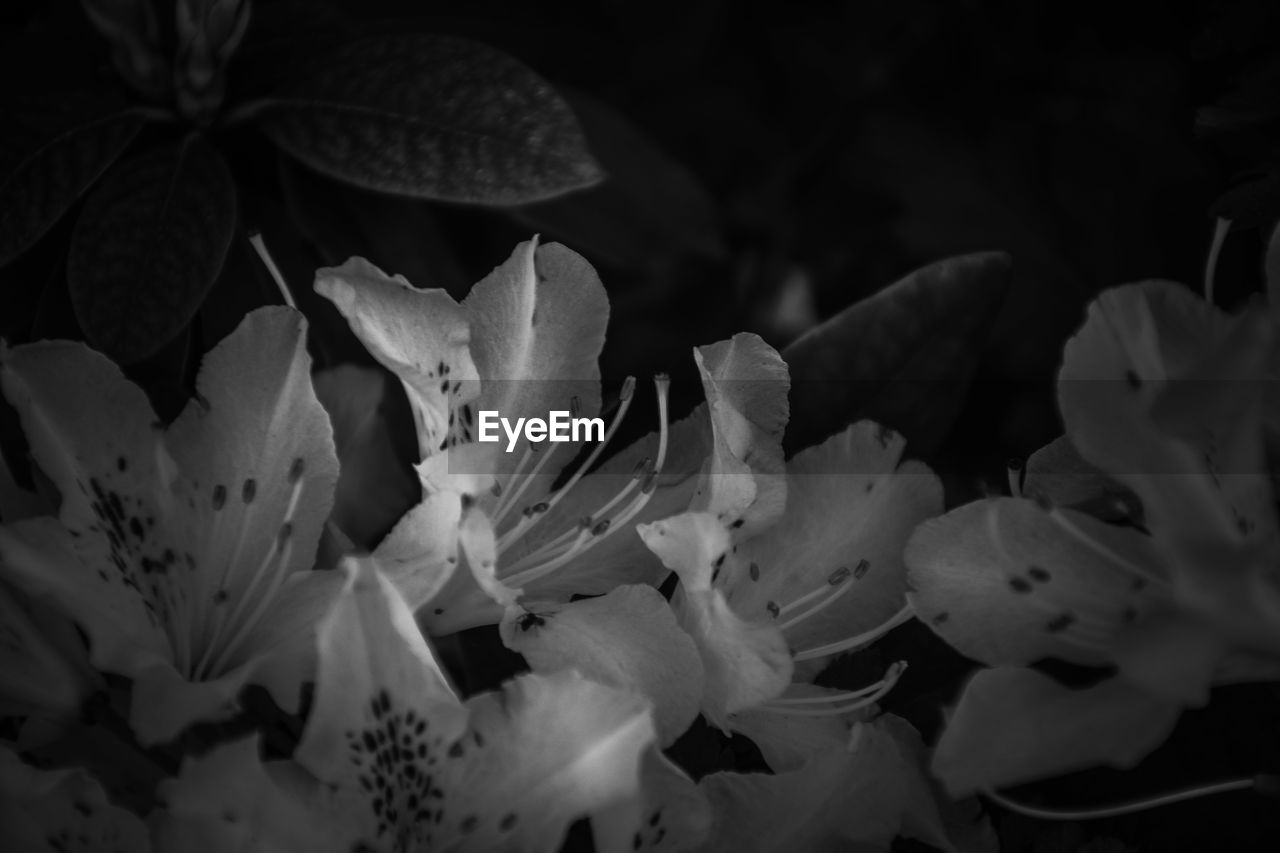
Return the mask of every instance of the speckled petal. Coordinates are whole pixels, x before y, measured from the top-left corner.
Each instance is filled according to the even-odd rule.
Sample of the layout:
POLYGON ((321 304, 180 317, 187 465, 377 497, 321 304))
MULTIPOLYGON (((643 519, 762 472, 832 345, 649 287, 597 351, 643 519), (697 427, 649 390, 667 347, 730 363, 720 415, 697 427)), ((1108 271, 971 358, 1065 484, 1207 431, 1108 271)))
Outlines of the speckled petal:
POLYGON ((915 525, 943 511, 941 482, 925 465, 912 461, 899 464, 905 442, 900 435, 867 420, 855 424, 820 445, 804 450, 787 462, 787 512, 771 528, 741 545, 723 580, 730 606, 745 618, 766 619, 775 607, 784 610, 778 624, 792 623, 785 631, 789 643, 797 652, 830 644, 867 632, 888 621, 905 606, 906 570, 900 555, 915 525), (787 604, 817 592, 818 597, 787 612, 787 604))
POLYGON ((417 290, 402 276, 390 276, 362 258, 353 258, 340 267, 317 270, 315 290, 335 304, 372 355, 401 379, 414 412, 422 457, 430 456, 444 447, 455 427, 455 412, 479 393, 479 378, 469 350, 471 335, 463 309, 443 289, 417 290))
POLYGON ((1111 644, 1117 632, 1140 619, 1155 603, 1166 597, 1163 562, 1151 539, 1135 530, 1107 525, 1072 510, 1046 511, 1027 499, 1001 498, 967 504, 920 526, 910 539, 905 554, 913 590, 909 598, 919 618, 962 653, 988 663, 1028 663, 1048 656, 1096 666, 1111 661, 1111 644))
POLYGON ((691 509, 715 514, 725 525, 737 524, 745 537, 774 521, 782 513, 786 500, 782 440, 788 417, 789 370, 776 351, 755 334, 741 333, 726 341, 694 350, 708 404, 714 439, 713 451, 707 461, 691 509))

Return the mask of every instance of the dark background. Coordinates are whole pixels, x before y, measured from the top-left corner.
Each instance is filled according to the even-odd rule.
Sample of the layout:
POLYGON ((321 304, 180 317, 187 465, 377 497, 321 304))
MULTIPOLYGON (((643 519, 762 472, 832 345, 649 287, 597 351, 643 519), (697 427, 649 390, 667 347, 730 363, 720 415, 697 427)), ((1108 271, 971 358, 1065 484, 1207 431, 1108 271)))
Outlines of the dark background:
MULTIPOLYGON (((1081 322, 1085 303, 1104 287, 1145 278, 1172 278, 1199 287, 1216 215, 1234 219, 1218 271, 1218 303, 1229 306, 1261 288, 1260 251, 1277 214, 1280 3, 982 3, 970 0, 822 3, 492 1, 452 4, 362 0, 346 3, 258 2, 254 9, 262 53, 280 33, 323 34, 339 27, 456 34, 498 47, 544 75, 573 105, 609 181, 561 199, 505 210, 379 196, 310 174, 246 130, 209 131, 235 169, 240 190, 238 237, 205 305, 182 338, 131 369, 164 411, 184 399, 198 354, 231 329, 247 309, 279 296, 242 236, 260 229, 314 324, 313 344, 321 366, 364 358, 332 310, 307 294, 312 270, 359 254, 421 286, 445 287, 458 297, 532 233, 565 243, 594 262, 609 292, 613 312, 602 367, 608 388, 629 374, 674 373, 677 412, 693 405, 698 391, 688 350, 748 329, 781 347, 814 324, 923 264, 960 252, 999 248, 1014 257, 1013 286, 981 348, 978 372, 950 434, 926 456, 947 482, 950 505, 1003 487, 1006 458, 1024 456, 1059 434, 1052 382, 1064 341, 1081 322)), ((1280 766, 1280 696, 1269 686, 1218 690, 1211 709, 1189 713, 1173 739, 1133 773, 1094 772, 1013 792, 1022 799, 1063 806, 1103 804, 1280 766)), ((1276 802, 1239 793, 1114 821, 1053 826, 996 813, 1006 851, 1273 850, 1280 831, 1276 802)), ((105 60, 75 2, 6 2, 0 16, 7 37, 0 70, 6 92, 28 94, 79 74, 99 74, 105 60)), ((67 295, 64 254, 70 216, 20 259, 0 270, 0 331, 10 343, 80 334, 67 295)), ((885 705, 932 735, 967 666, 917 626, 906 626, 875 650, 842 665, 876 672, 879 662, 908 657, 913 667, 885 705)), ((253 71, 242 71, 231 86, 254 87, 253 71)), ((651 425, 633 415, 635 434, 651 425)))

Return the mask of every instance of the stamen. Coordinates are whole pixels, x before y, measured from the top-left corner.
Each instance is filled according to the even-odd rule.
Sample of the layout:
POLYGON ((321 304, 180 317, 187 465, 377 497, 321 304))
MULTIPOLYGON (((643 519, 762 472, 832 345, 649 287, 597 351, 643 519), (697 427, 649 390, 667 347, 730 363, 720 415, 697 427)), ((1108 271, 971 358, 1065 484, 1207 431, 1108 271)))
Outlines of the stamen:
POLYGON ((823 657, 840 652, 853 649, 870 643, 894 628, 910 620, 914 615, 911 606, 907 605, 880 625, 860 634, 836 642, 795 653, 792 658, 797 662, 823 657))
MULTIPOLYGON (((609 509, 638 484, 641 492, 613 517, 602 517, 598 514, 592 518, 590 527, 579 531, 571 544, 553 559, 539 564, 542 555, 564 539, 565 534, 517 563, 512 574, 503 580, 509 586, 522 587, 555 571, 561 566, 614 535, 620 530, 627 529, 627 525, 648 503, 656 486, 656 480, 667 451, 669 431, 668 422, 668 403, 669 379, 663 374, 654 378, 658 400, 660 424, 659 444, 656 461, 652 467, 647 466, 639 475, 634 475, 626 488, 605 506, 609 509)), ((576 476, 552 499, 551 506, 578 480, 576 476)), ((578 473, 585 471, 585 465, 578 473)))
POLYGON ((1164 578, 1125 558, 1101 542, 1087 534, 1067 518, 1063 512, 1054 506, 1047 510, 1049 517, 1064 530, 1093 551, 1119 567, 1153 585, 1163 588, 1169 588, 1169 582, 1164 578))
MULTIPOLYGON (((631 404, 635 385, 634 377, 628 376, 624 382, 619 395, 618 410, 601 441, 594 447, 586 460, 574 473, 562 488, 558 490, 548 503, 548 510, 557 505, 563 498, 591 468, 616 433, 631 404)), ((537 516, 533 517, 525 516, 520 519, 516 526, 501 537, 498 544, 500 552, 508 544, 521 537, 541 519, 537 516)), ((522 483, 521 488, 516 494, 517 499, 526 483, 522 483)))
POLYGON ((518 482, 519 486, 515 489, 508 491, 504 495, 500 496, 498 502, 493 511, 493 517, 495 525, 510 510, 514 503, 522 494, 528 482, 524 477, 524 469, 533 454, 533 444, 526 442, 522 455, 508 476, 509 482, 518 482))
POLYGON ((272 553, 278 552, 277 570, 273 572, 261 572, 270 578, 268 588, 259 595, 255 591, 241 599, 242 602, 252 600, 255 606, 252 612, 243 620, 234 619, 229 621, 235 628, 205 672, 205 676, 213 676, 228 664, 240 647, 270 608, 287 578, 287 573, 282 569, 287 565, 293 549, 293 539, 290 535, 283 547, 279 547, 279 538, 272 546, 272 553))
POLYGON ((826 585, 780 608, 779 615, 784 615, 798 605, 819 596, 825 596, 815 605, 792 617, 777 627, 781 630, 785 630, 805 620, 827 608, 852 588, 853 584, 849 582, 852 575, 846 567, 835 572, 830 576, 826 585))
POLYGON ((1074 821, 1109 818, 1139 812, 1212 795, 1247 790, 1255 790, 1262 794, 1266 789, 1268 780, 1266 773, 1253 777, 1228 780, 1179 790, 1145 799, 1088 809, 1061 810, 1030 806, 1019 803, 991 790, 981 791, 983 796, 1013 812, 1036 819, 1074 821))
POLYGON ((872 705, 891 691, 907 668, 906 661, 899 661, 890 666, 881 681, 865 689, 843 696, 822 697, 832 704, 826 708, 797 707, 799 700, 787 703, 780 699, 766 703, 759 708, 771 712, 802 716, 833 716, 847 714, 872 705), (850 697, 856 700, 845 704, 838 704, 850 697))
MULTIPOLYGON (((533 451, 539 458, 528 473, 521 476, 519 484, 506 502, 502 512, 495 511, 491 521, 495 526, 499 524, 505 512, 516 505, 527 489, 535 480, 537 476, 550 458, 554 455, 560 443, 551 443, 547 449, 540 451, 533 451)), ((531 443, 528 448, 533 449, 531 443)))
POLYGON ((1020 458, 1015 458, 1010 459, 1007 463, 1007 475, 1010 493, 1014 498, 1019 498, 1024 497, 1022 487, 1025 470, 1025 462, 1020 458))
POLYGON ((891 664, 880 681, 859 689, 842 693, 817 696, 791 697, 781 697, 773 700, 768 704, 777 705, 803 705, 835 703, 855 699, 861 699, 882 689, 886 682, 895 683, 908 665, 904 660, 891 664))
POLYGON ((249 240, 271 276, 280 292, 286 305, 296 310, 297 306, 281 272, 268 251, 263 240, 260 232, 255 232, 249 236, 249 240))
POLYGON ((1204 275, 1204 289, 1205 301, 1211 305, 1214 305, 1214 297, 1216 270, 1223 244, 1232 226, 1232 221, 1222 217, 1218 217, 1215 223, 1213 236, 1207 257, 1204 275))
MULTIPOLYGON (((206 631, 206 642, 199 660, 192 671, 195 678, 202 672, 207 675, 225 654, 217 654, 217 660, 210 660, 220 646, 225 646, 222 636, 230 625, 234 634, 243 632, 234 630, 244 611, 256 598, 267 603, 273 597, 284 575, 282 569, 292 548, 292 537, 287 538, 282 549, 281 537, 277 534, 236 602, 223 606, 206 605, 214 614, 209 626, 213 631, 206 631), (264 593, 258 589, 265 577, 269 589, 264 593), (272 572, 272 564, 277 557, 281 558, 278 570, 272 572)), ((300 477, 293 485, 281 526, 290 525, 295 517, 305 480, 300 477)), ((235 551, 224 570, 219 588, 227 587, 244 543, 244 532, 248 527, 246 518, 235 551)))

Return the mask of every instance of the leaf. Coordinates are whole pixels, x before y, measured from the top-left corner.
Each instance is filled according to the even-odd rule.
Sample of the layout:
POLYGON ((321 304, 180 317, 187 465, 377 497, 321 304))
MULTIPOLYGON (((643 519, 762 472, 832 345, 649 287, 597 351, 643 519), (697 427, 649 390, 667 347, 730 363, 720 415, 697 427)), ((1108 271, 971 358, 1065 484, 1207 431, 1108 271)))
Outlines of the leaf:
POLYGON ((230 172, 219 154, 201 141, 190 141, 178 146, 163 147, 130 158, 115 168, 89 197, 72 236, 68 262, 68 281, 76 317, 93 345, 124 365, 140 360, 170 341, 191 319, 219 273, 231 241, 236 219, 235 189, 230 172))
POLYGON ((923 267, 874 295, 855 304, 790 344, 782 353, 792 376, 791 419, 785 443, 788 454, 816 443, 856 420, 870 419, 906 435, 913 455, 925 455, 943 439, 964 398, 978 361, 978 351, 1003 302, 1010 283, 1010 257, 997 251, 957 256, 923 267))
POLYGON ((580 92, 564 93, 580 121, 591 150, 608 174, 608 180, 569 199, 555 199, 512 209, 514 219, 551 239, 558 239, 599 262, 629 270, 642 270, 660 265, 676 256, 686 254, 717 261, 727 256, 719 213, 708 191, 691 171, 661 148, 652 138, 614 107, 580 92))
POLYGON ((583 134, 570 108, 541 78, 519 62, 487 46, 460 39, 419 34, 362 37, 305 60, 257 110, 262 129, 285 151, 321 173, 368 189, 427 198, 487 204, 515 204, 545 199, 598 182, 602 173, 587 150, 583 134))
POLYGON ((25 251, 48 231, 121 154, 135 138, 144 122, 139 115, 124 108, 65 114, 79 105, 67 106, 60 104, 56 116, 6 117, 4 149, 0 156, 0 266, 7 264, 25 251))

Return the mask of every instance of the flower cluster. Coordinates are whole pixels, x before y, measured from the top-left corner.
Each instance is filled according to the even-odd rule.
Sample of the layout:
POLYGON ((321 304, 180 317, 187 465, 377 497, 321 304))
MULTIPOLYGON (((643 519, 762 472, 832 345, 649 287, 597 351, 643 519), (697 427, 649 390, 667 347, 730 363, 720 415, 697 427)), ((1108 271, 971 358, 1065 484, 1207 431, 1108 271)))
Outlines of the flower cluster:
MULTIPOLYGON (((606 406, 598 366, 610 305, 594 269, 567 247, 524 242, 460 303, 357 259, 316 273, 316 291, 335 306, 368 352, 403 388, 417 437, 416 483, 390 482, 388 438, 342 392, 368 369, 312 374, 303 315, 291 307, 259 308, 205 356, 192 400, 168 425, 110 360, 76 342, 42 342, 0 351, 0 383, 27 436, 31 489, 0 469, 0 701, 14 723, 0 752, 0 835, 8 849, 554 851, 577 838, 603 851, 887 849, 901 835, 944 850, 992 850, 991 828, 961 797, 1102 762, 1127 766, 1160 745, 1182 708, 1205 703, 1212 685, 1276 676, 1280 663, 1279 519, 1271 474, 1278 425, 1270 389, 1276 327, 1265 305, 1228 316, 1177 285, 1151 281, 1104 293, 1067 349, 1058 387, 1067 436, 1036 453, 1008 496, 945 509, 942 483, 892 428, 864 419, 787 458, 789 366, 763 339, 747 333, 693 351, 705 403, 673 422, 665 375, 654 379, 657 428, 619 452, 609 448, 639 393, 630 377, 606 406), (832 686, 828 663, 863 650, 916 616, 964 654, 989 665, 966 685, 932 755, 911 723, 882 709, 912 661, 889 658, 862 682, 832 686), (477 412, 494 410, 512 419, 561 410, 608 420, 604 440, 587 445, 515 439, 514 453, 477 438, 477 412), (528 670, 490 690, 471 690, 461 638, 479 630, 500 641, 528 670), (1050 658, 1102 669, 1087 687, 1068 687, 1031 665, 1050 658), (693 737, 718 742, 740 758, 695 767, 684 748, 693 737), (408 507, 379 531, 375 516, 404 491, 408 507)), ((381 392, 355 398, 371 410, 381 392)))
POLYGON ((1067 435, 1030 457, 1024 482, 1014 477, 1014 496, 968 504, 921 526, 906 548, 918 616, 964 654, 990 665, 967 684, 938 748, 933 768, 954 793, 995 788, 1095 765, 1132 766, 1167 739, 1183 708, 1203 706, 1213 685, 1272 680, 1280 673, 1280 531, 1273 477, 1275 461, 1275 320, 1264 303, 1229 315, 1177 283, 1150 281, 1106 291, 1090 308, 1085 325, 1066 345, 1057 391, 1067 435), (1098 674, 1087 687, 1073 689, 1030 665, 1048 658, 1094 668, 1098 674))

